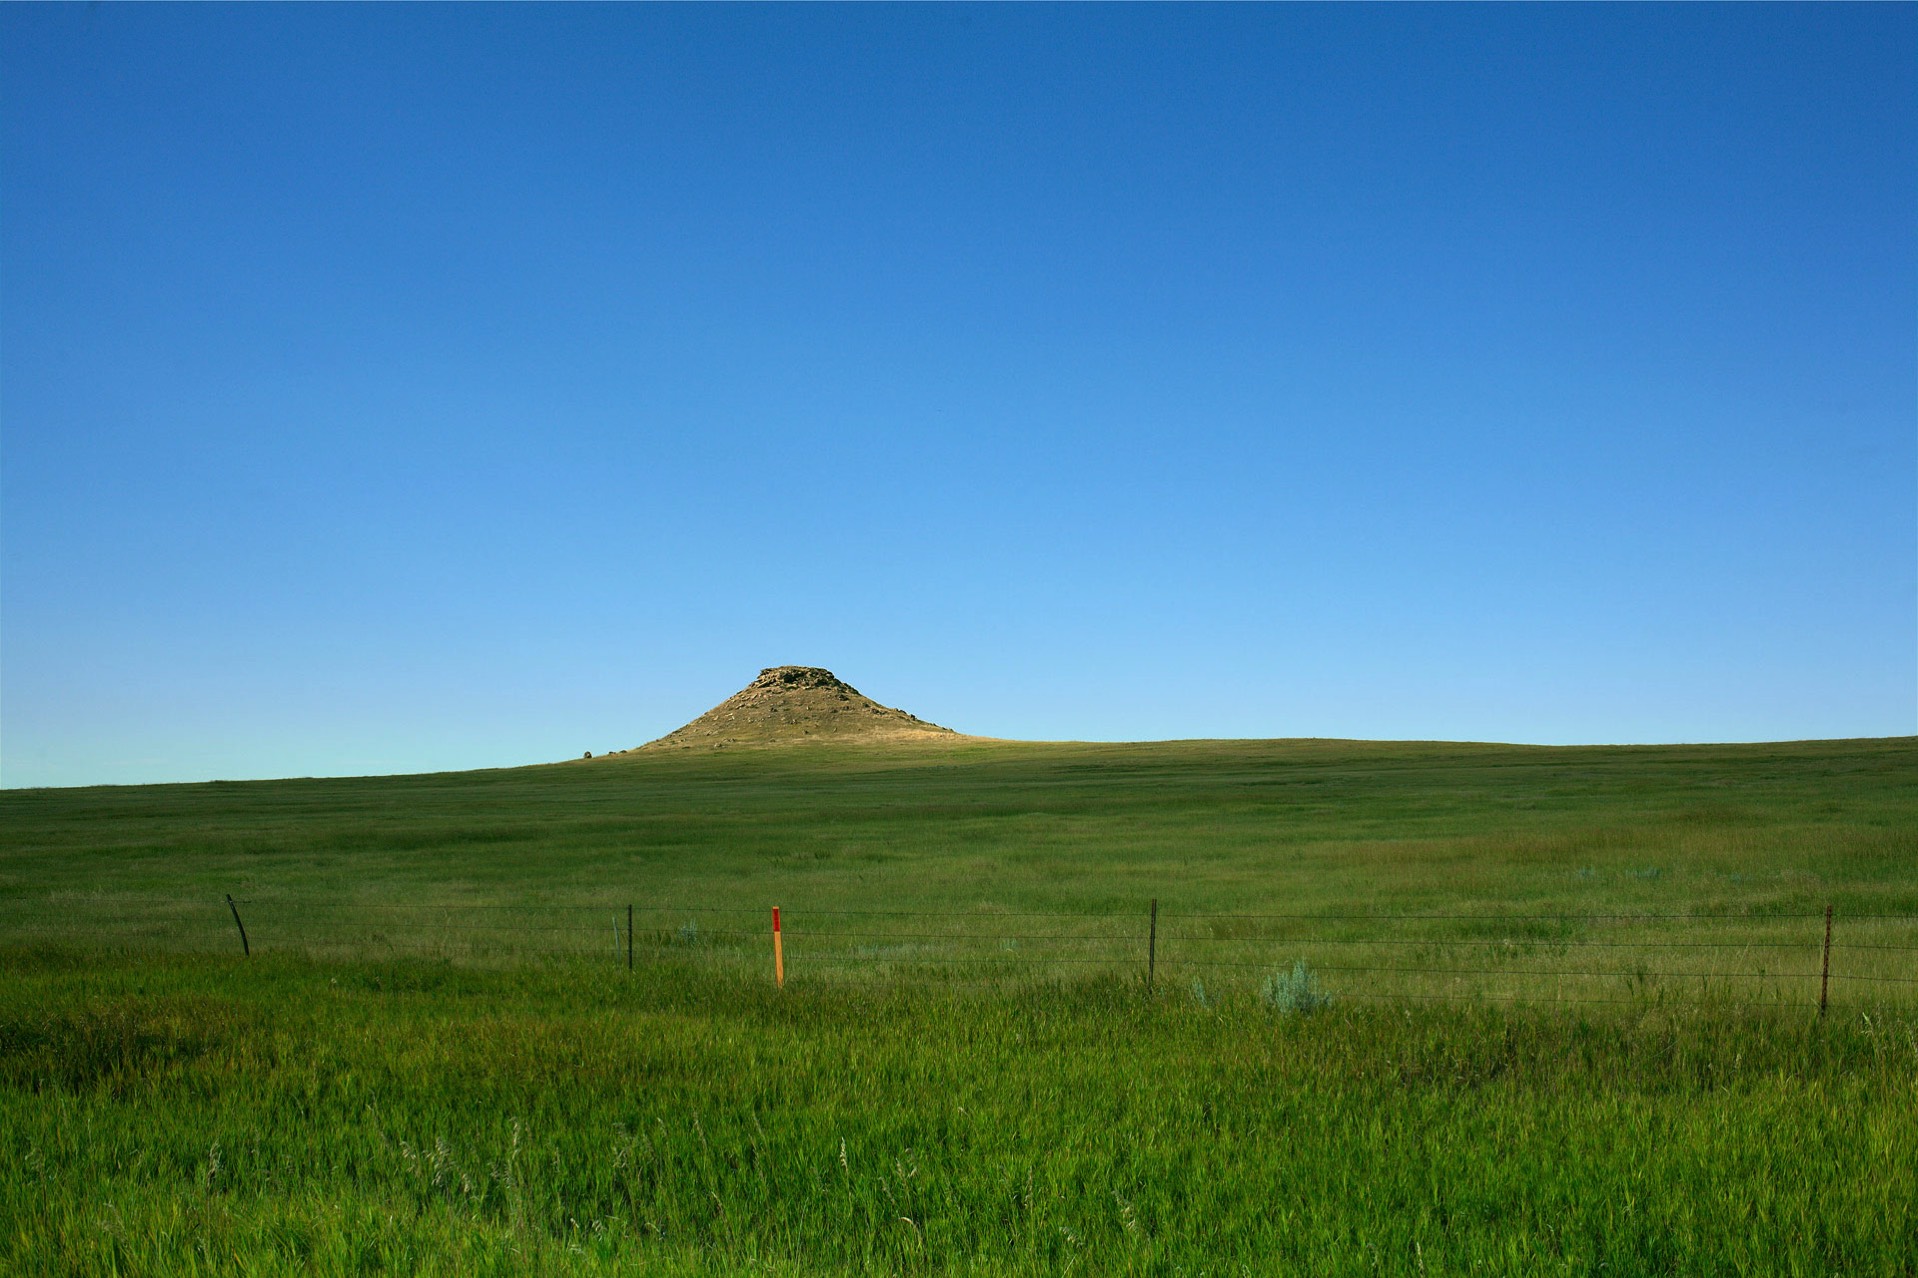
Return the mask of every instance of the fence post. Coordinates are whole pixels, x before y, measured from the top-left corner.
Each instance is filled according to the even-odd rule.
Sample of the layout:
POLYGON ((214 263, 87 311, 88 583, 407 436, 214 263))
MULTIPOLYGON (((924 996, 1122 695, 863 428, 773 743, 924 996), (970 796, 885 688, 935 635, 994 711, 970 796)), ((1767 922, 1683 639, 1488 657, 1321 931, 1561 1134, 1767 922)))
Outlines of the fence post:
POLYGON ((634 915, 633 905, 629 903, 626 912, 627 916, 626 927, 626 964, 629 972, 633 970, 633 919, 634 915))
POLYGON ((1157 898, 1152 898, 1150 905, 1148 949, 1148 968, 1147 985, 1148 995, 1153 991, 1156 962, 1156 922, 1158 906, 1157 898))
POLYGON ((1825 1016, 1828 1002, 1829 971, 1830 961, 1832 922, 1832 905, 1828 904, 1825 911, 1825 927, 1819 1008, 1820 1017, 1825 1016))
POLYGON ((225 899, 231 911, 243 945, 243 955, 250 958, 250 947, 245 929, 238 912, 236 903, 230 894, 226 894, 225 899))
POLYGON ((773 906, 772 911, 772 932, 776 986, 783 989, 784 981, 783 946, 779 906, 773 906))

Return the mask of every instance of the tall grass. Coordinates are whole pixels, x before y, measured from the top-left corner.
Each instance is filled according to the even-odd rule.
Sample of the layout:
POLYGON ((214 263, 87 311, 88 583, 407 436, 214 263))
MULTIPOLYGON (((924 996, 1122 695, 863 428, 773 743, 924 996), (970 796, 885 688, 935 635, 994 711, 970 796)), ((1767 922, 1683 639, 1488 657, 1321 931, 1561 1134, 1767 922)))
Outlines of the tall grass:
POLYGON ((0 1268, 19 1273, 527 1272, 1160 1273, 1908 1273, 1917 1248, 1918 1022, 1691 1008, 1569 1013, 1490 1006, 1333 1006, 1310 1016, 1279 1015, 1258 999, 1146 999, 1132 982, 776 991, 680 973, 635 973, 184 959, 103 964, 15 962, 0 985, 0 1119, 10 1153, 0 1177, 0 1268))

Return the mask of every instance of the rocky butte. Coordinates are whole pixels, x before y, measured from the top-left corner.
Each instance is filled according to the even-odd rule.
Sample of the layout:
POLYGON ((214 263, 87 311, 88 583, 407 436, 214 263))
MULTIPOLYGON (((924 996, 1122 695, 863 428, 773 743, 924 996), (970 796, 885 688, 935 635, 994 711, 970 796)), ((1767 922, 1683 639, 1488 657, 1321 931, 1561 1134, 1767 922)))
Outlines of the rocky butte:
POLYGON ((884 743, 944 740, 954 742, 968 740, 965 736, 901 710, 880 705, 822 667, 782 666, 765 669, 747 687, 677 730, 636 749, 649 751, 788 745, 822 741, 884 743))

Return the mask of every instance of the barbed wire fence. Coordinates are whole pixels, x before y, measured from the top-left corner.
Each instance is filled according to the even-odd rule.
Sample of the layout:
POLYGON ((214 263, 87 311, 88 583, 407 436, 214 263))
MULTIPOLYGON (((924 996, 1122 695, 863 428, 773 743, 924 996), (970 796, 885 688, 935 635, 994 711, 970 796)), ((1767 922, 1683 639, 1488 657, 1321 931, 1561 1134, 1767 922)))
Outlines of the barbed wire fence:
POLYGON ((1146 908, 1106 912, 788 908, 776 925, 769 906, 588 901, 429 903, 261 896, 218 900, 123 896, 82 898, 0 917, 0 938, 19 945, 72 942, 74 909, 91 911, 95 926, 81 934, 124 948, 292 953, 323 960, 410 959, 468 964, 595 963, 634 969, 678 966, 785 984, 892 985, 1067 979, 1102 974, 1137 981, 1155 994, 1206 1001, 1266 985, 1291 970, 1334 999, 1813 1006, 1918 1002, 1918 914, 1880 913, 1519 913, 1226 913, 1146 908))

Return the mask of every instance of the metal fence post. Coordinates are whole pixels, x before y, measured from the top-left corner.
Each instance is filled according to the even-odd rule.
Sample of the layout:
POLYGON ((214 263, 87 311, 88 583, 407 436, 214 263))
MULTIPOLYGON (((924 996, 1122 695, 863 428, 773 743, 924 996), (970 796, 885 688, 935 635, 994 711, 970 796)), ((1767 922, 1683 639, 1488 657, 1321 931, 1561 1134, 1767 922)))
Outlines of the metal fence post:
POLYGON ((231 911, 243 945, 243 955, 250 958, 250 947, 245 929, 238 912, 236 903, 230 894, 226 894, 225 899, 231 911))
POLYGON ((1156 964, 1156 924, 1158 908, 1158 899, 1152 898, 1150 904, 1148 950, 1148 969, 1147 988, 1149 995, 1153 990, 1156 964))
POLYGON ((1825 926, 1819 1007, 1819 1014, 1822 1018, 1827 1011, 1833 907, 1828 903, 1825 912, 1825 926))

